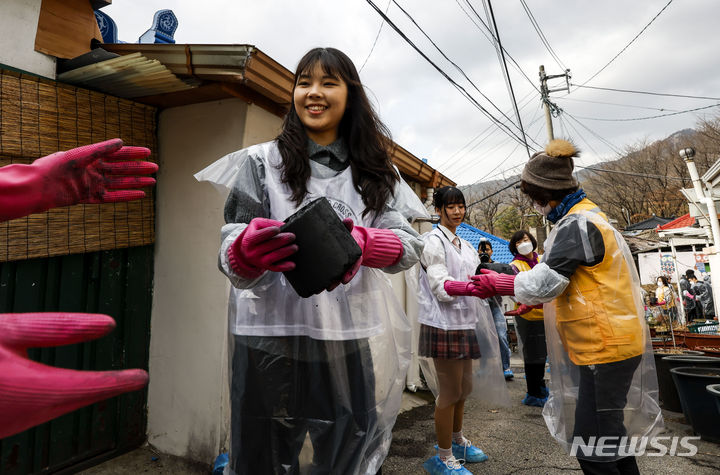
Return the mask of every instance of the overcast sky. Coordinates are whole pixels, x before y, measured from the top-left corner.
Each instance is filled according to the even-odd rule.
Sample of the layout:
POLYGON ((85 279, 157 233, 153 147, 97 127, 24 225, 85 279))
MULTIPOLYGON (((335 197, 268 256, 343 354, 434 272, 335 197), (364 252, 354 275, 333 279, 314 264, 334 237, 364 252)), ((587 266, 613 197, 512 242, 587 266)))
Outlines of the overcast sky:
MULTIPOLYGON (((102 10, 116 21, 121 41, 134 42, 151 26, 154 11, 170 7, 180 22, 175 35, 176 43, 219 43, 252 44, 292 71, 302 55, 313 46, 333 46, 347 53, 361 70, 361 77, 383 121, 389 126, 395 141, 461 185, 496 178, 504 171, 516 172, 528 157, 525 147, 499 129, 399 35, 382 19, 366 0, 117 0, 102 10)), ((524 74, 506 57, 522 121, 531 149, 547 143, 545 122, 540 103, 538 69, 543 63, 548 74, 562 74, 563 66, 570 69, 573 84, 583 85, 616 55, 664 8, 669 0, 584 0, 524 0, 560 63, 554 59, 542 43, 520 0, 493 0, 492 7, 503 46, 524 74)), ((720 98, 720 72, 718 28, 720 4, 717 0, 674 0, 632 44, 586 86, 720 98)), ((468 76, 472 84, 444 58, 392 0, 372 0, 431 59, 494 116, 508 122, 495 106, 517 124, 498 56, 472 6, 482 20, 489 25, 483 0, 396 0, 438 46, 468 76)), ((550 98, 566 112, 553 120, 556 137, 570 137, 583 151, 581 166, 616 157, 619 150, 642 141, 661 139, 678 130, 694 127, 699 118, 718 116, 720 107, 646 120, 618 121, 671 113, 720 104, 720 100, 705 100, 624 93, 571 87, 571 93, 553 92, 550 98)), ((562 79, 551 83, 551 87, 561 87, 562 79)), ((508 126, 520 136, 515 125, 508 126)))

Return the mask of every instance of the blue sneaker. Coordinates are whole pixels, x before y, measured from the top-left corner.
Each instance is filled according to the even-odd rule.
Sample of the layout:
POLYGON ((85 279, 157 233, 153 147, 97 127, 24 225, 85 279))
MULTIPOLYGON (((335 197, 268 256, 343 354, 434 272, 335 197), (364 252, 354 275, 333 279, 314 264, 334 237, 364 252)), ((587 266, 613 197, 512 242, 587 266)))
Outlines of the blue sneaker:
POLYGON ((507 368, 509 369, 504 370, 504 376, 505 380, 510 380, 514 378, 514 375, 511 369, 507 368))
POLYGON ((452 444, 452 448, 453 456, 457 459, 464 460, 469 463, 477 463, 487 461, 488 457, 481 449, 473 445, 466 439, 467 445, 461 445, 454 442, 452 444))
POLYGON ((423 467, 429 474, 434 475, 472 475, 472 472, 463 467, 463 466, 453 455, 444 461, 441 460, 439 456, 435 455, 424 462, 423 467))
POLYGON ((541 398, 540 398, 526 394, 526 395, 522 401, 523 406, 524 405, 538 407, 543 407, 544 405, 547 401, 547 397, 541 398))

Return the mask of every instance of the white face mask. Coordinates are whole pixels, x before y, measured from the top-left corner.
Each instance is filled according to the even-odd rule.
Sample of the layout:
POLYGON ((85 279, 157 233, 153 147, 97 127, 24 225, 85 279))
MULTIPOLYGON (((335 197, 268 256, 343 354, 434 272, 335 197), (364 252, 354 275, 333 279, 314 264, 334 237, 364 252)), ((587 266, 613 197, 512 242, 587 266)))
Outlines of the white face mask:
POLYGON ((552 208, 549 204, 544 205, 546 206, 542 206, 538 203, 533 201, 533 206, 536 211, 546 217, 547 217, 550 212, 551 212, 552 208))
POLYGON ((662 287, 664 285, 662 281, 658 281, 657 284, 658 287, 662 287))
POLYGON ((534 248, 533 244, 530 242, 525 241, 519 244, 517 244, 516 248, 519 254, 524 255, 526 255, 532 252, 534 248))

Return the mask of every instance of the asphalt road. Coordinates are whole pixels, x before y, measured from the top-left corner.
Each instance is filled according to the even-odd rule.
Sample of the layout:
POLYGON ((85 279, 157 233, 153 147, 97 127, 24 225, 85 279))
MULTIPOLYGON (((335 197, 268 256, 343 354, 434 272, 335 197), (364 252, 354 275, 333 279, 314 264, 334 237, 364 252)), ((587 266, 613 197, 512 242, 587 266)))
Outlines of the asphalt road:
MULTIPOLYGON (((529 475, 582 473, 575 458, 567 455, 549 434, 539 408, 524 406, 520 402, 526 390, 521 366, 512 366, 517 375, 514 380, 507 383, 513 404, 507 408, 491 408, 472 400, 467 400, 464 424, 464 434, 476 445, 483 449, 489 457, 488 461, 478 464, 467 464, 466 468, 475 474, 525 474, 529 475)), ((421 464, 434 453, 435 439, 433 417, 434 405, 430 402, 401 413, 393 431, 393 440, 389 454, 383 466, 383 475, 412 475, 425 473, 421 464)), ((644 456, 638 457, 638 465, 642 474, 689 474, 698 475, 720 474, 720 445, 704 441, 697 441, 698 454, 692 457, 666 456, 658 457, 644 456)), ((692 435, 691 427, 684 423, 683 414, 664 411, 666 431, 661 436, 692 435)))

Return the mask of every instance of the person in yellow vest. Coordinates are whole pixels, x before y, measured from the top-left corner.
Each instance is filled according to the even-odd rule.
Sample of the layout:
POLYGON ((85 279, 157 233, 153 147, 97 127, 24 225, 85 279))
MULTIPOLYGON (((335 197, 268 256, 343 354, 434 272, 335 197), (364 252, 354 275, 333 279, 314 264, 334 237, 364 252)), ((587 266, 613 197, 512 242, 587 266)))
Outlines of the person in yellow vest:
POLYGON ((674 318, 675 306, 675 293, 670 285, 666 276, 659 276, 657 279, 657 287, 655 293, 657 304, 662 310, 663 321, 669 325, 674 318))
POLYGON ((572 173, 578 150, 566 140, 553 140, 544 150, 533 155, 522 172, 521 190, 533 200, 535 206, 554 226, 546 242, 542 260, 530 270, 513 276, 484 271, 482 275, 473 277, 481 298, 497 295, 515 295, 516 299, 526 305, 543 304, 547 346, 551 367, 550 396, 543 409, 543 415, 550 432, 569 454, 577 457, 581 468, 585 474, 639 474, 634 451, 644 436, 646 443, 662 429, 663 423, 658 403, 657 381, 648 327, 644 324, 640 284, 629 249, 622 237, 608 222, 606 215, 584 193, 572 173))
MULTIPOLYGON (((516 329, 522 346, 522 350, 527 390, 526 396, 522 399, 522 404, 530 406, 542 407, 546 403, 549 392, 544 381, 545 366, 547 355, 543 314, 542 308, 534 308, 525 306, 520 310, 520 304, 516 304, 516 310, 506 313, 514 316, 516 329)), ((514 254, 514 259, 510 264, 516 274, 531 270, 539 262, 536 239, 527 231, 519 230, 511 238, 509 244, 509 251, 514 254)))

